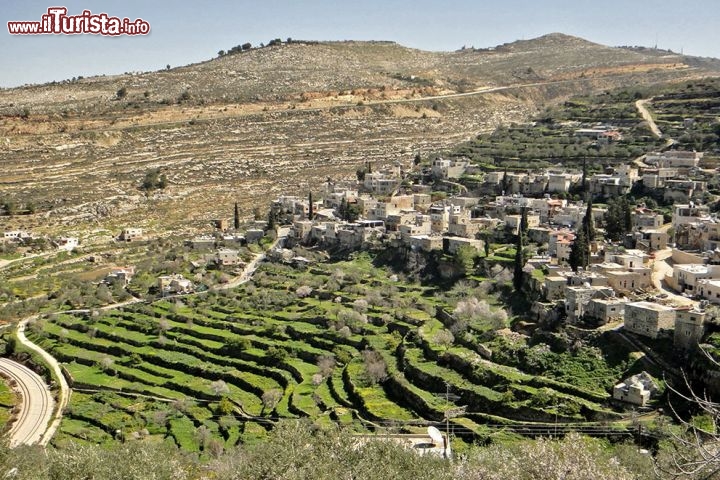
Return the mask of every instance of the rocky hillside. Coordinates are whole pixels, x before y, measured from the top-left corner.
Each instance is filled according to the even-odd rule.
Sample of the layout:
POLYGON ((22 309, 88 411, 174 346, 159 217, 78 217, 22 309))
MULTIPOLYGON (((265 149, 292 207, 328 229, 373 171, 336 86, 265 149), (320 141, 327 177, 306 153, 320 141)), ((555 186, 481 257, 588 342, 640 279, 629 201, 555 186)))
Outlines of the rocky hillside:
POLYGON ((132 222, 154 229, 205 224, 209 218, 229 215, 233 201, 240 201, 243 213, 249 216, 255 206, 265 207, 269 195, 314 189, 329 176, 351 178, 357 166, 370 159, 380 164, 441 150, 504 122, 523 120, 545 104, 576 94, 626 85, 647 84, 715 74, 718 62, 698 61, 667 52, 606 47, 562 34, 551 34, 532 40, 523 40, 488 49, 465 49, 454 52, 429 52, 406 48, 392 42, 296 42, 249 50, 197 64, 155 72, 91 78, 0 91, 0 193, 18 206, 33 204, 36 214, 0 218, 0 228, 52 228, 62 224, 99 225, 109 228, 132 222), (161 167, 171 183, 161 194, 146 195, 137 189, 147 170, 161 167))

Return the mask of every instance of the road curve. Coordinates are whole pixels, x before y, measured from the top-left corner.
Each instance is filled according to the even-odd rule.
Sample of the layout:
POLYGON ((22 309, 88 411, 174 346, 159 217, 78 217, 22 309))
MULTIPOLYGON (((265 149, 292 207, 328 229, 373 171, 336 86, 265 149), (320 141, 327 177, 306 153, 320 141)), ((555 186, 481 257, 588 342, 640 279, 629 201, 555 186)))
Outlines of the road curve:
POLYGON ((51 369, 59 382, 58 405, 52 417, 52 422, 43 433, 42 437, 39 442, 43 446, 47 445, 59 426, 62 418, 63 412, 69 402, 70 394, 70 389, 68 384, 56 359, 43 349, 26 338, 24 331, 28 321, 37 317, 37 315, 25 319, 19 322, 17 329, 17 338, 20 343, 36 352, 41 356, 51 369))
POLYGON ((41 377, 31 370, 23 365, 6 358, 0 358, 0 371, 9 378, 15 381, 14 389, 20 393, 21 398, 20 411, 16 421, 12 425, 8 433, 10 438, 10 446, 29 445, 41 443, 53 414, 54 402, 51 392, 41 377))

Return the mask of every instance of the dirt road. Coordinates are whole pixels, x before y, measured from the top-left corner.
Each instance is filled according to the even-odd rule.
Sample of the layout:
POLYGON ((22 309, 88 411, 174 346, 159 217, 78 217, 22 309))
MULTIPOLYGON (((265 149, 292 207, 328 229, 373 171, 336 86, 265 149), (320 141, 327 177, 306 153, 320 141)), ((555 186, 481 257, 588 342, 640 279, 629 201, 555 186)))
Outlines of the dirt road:
POLYGON ((667 295, 672 302, 679 306, 697 306, 698 302, 678 294, 668 286, 665 280, 666 276, 672 276, 673 269, 671 257, 672 253, 672 248, 666 248, 666 249, 655 252, 655 258, 651 265, 652 269, 651 279, 654 287, 659 291, 667 295))
POLYGON ((653 119, 652 116, 648 110, 645 105, 645 104, 653 99, 642 99, 636 101, 635 105, 637 109, 643 118, 647 123, 653 134, 658 138, 663 138, 662 132, 660 130, 653 119))

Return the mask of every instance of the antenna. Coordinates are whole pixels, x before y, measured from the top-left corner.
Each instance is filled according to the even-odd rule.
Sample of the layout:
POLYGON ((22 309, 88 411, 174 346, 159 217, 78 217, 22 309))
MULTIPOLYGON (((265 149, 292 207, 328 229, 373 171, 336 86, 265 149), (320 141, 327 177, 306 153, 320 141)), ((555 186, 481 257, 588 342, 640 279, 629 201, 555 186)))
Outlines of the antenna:
POLYGON ((432 440, 434 445, 443 445, 444 448, 444 438, 441 433, 440 430, 433 426, 429 426, 428 429, 428 434, 432 440))

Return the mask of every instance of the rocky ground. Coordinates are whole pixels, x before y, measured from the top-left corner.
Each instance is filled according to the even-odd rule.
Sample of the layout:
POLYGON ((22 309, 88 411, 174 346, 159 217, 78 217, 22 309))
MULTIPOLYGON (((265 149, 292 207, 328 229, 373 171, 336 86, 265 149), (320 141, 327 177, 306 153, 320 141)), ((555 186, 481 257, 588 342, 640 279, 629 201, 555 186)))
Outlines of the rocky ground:
POLYGON ((285 45, 255 50, 194 65, 159 72, 89 79, 0 91, 0 202, 9 201, 23 209, 31 204, 36 214, 0 217, 0 230, 22 228, 40 231, 97 228, 117 229, 130 224, 160 232, 171 229, 204 227, 212 218, 231 218, 234 201, 239 202, 243 216, 250 217, 255 207, 267 208, 268 199, 281 194, 302 194, 318 189, 326 179, 353 179, 356 168, 371 160, 378 166, 440 151, 503 123, 524 120, 546 104, 576 93, 706 74, 707 67, 690 66, 678 55, 659 56, 600 46, 580 39, 554 34, 532 41, 518 42, 487 50, 468 49, 447 53, 417 51, 387 42, 347 42, 285 45), (160 167, 170 182, 164 191, 147 194, 138 189, 147 170, 160 167))

